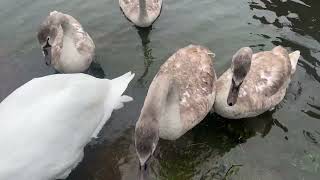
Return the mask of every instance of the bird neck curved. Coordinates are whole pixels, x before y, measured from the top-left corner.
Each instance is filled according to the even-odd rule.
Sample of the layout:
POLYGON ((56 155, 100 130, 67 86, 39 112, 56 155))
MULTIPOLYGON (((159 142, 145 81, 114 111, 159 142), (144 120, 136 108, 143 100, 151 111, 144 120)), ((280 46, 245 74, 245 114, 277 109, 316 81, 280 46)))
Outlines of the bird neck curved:
POLYGON ((66 35, 71 35, 74 30, 73 26, 71 25, 70 20, 66 15, 61 13, 61 15, 60 13, 58 17, 59 19, 59 24, 61 25, 63 32, 64 37, 66 35))
POLYGON ((150 85, 148 93, 145 101, 144 108, 147 111, 153 115, 155 120, 159 121, 164 113, 165 113, 166 106, 171 97, 170 94, 172 94, 174 90, 174 84, 172 80, 167 76, 159 75, 161 76, 156 77, 154 82, 150 85))
POLYGON ((170 140, 175 140, 183 134, 183 125, 181 122, 180 116, 179 95, 179 90, 178 83, 167 75, 161 74, 156 76, 149 88, 148 94, 146 98, 144 106, 142 110, 141 114, 148 117, 153 117, 151 118, 143 118, 147 121, 152 121, 150 122, 145 122, 143 123, 155 124, 159 131, 159 137, 170 140))
POLYGON ((139 19, 142 20, 143 20, 148 16, 147 12, 147 8, 146 1, 148 0, 139 0, 139 19))

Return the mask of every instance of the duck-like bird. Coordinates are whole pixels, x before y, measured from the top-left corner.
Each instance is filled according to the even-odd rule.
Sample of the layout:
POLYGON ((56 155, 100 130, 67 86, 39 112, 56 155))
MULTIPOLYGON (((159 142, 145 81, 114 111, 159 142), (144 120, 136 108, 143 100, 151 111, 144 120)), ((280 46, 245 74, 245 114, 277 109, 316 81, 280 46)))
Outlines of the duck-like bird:
POLYGON ((159 17, 161 11, 162 5, 162 0, 119 0, 119 4, 125 16, 132 22, 137 26, 142 27, 148 27, 152 25, 155 20, 159 17))
MULTIPOLYGON (((175 140, 177 139, 204 119, 205 117, 212 108, 215 98, 216 87, 215 86, 216 76, 213 65, 212 52, 206 48, 196 45, 190 45, 179 50, 174 54, 163 64, 151 83, 139 118, 136 124, 135 131, 135 141, 136 151, 139 158, 141 171, 146 172, 147 163, 156 148, 159 138, 170 140, 175 140)), ((143 172, 141 177, 144 177, 143 172)))
POLYGON ((134 75, 129 72, 117 78, 111 80, 107 79, 100 79, 84 74, 57 74, 34 79, 28 82, 16 90, 0 103, 0 125, 1 129, 0 134, 0 180, 43 180, 62 179, 66 178, 82 159, 84 155, 83 149, 89 142, 92 138, 96 138, 99 132, 110 117, 113 110, 121 108, 124 102, 132 101, 131 97, 122 95, 134 75))
POLYGON ((297 63, 300 56, 300 51, 296 51, 292 53, 288 54, 287 50, 280 46, 278 46, 269 51, 265 51, 254 54, 250 47, 241 48, 233 57, 231 67, 218 78, 216 86, 217 86, 217 92, 214 107, 214 111, 218 114, 226 118, 233 119, 252 117, 259 115, 266 111, 273 109, 276 105, 280 103, 285 96, 287 87, 290 82, 291 78, 296 70, 297 63))
POLYGON ((89 67, 94 57, 95 46, 93 41, 87 32, 84 31, 80 23, 74 18, 70 15, 55 11, 53 11, 43 22, 40 26, 37 37, 44 55, 46 64, 54 67, 58 71, 64 73, 78 73, 86 71, 89 67))

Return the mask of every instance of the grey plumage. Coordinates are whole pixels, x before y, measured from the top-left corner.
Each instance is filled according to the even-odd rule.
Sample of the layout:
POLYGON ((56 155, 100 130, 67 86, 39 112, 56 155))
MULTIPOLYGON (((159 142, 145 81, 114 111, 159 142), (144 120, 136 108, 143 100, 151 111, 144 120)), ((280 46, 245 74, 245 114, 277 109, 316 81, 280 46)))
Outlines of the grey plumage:
POLYGON ((150 85, 139 119, 136 124, 135 139, 136 149, 142 166, 153 153, 159 138, 174 140, 181 136, 201 121, 211 109, 215 98, 215 85, 216 77, 213 65, 212 52, 206 48, 194 45, 190 45, 179 50, 174 54, 163 64, 150 85))
POLYGON ((137 26, 142 27, 146 27, 151 26, 154 21, 159 17, 161 10, 162 4, 162 0, 119 0, 119 4, 125 16, 132 22, 137 26))
POLYGON ((37 36, 41 48, 45 51, 44 46, 49 45, 51 48, 51 61, 49 65, 51 65, 57 70, 61 72, 68 73, 76 73, 85 71, 89 66, 93 60, 95 47, 94 43, 89 34, 84 31, 80 23, 74 18, 70 15, 55 11, 53 11, 42 23, 39 28, 37 36))
POLYGON ((237 102, 232 106, 227 105, 227 97, 231 86, 233 75, 232 70, 229 69, 218 78, 217 85, 217 94, 214 106, 214 111, 224 117, 234 119, 256 116, 272 108, 282 101, 285 95, 286 90, 291 79, 291 74, 294 73, 296 64, 299 57, 299 51, 294 52, 294 56, 290 59, 287 50, 280 46, 279 46, 270 51, 266 51, 257 53, 252 56, 250 69, 243 81, 240 87, 237 102))

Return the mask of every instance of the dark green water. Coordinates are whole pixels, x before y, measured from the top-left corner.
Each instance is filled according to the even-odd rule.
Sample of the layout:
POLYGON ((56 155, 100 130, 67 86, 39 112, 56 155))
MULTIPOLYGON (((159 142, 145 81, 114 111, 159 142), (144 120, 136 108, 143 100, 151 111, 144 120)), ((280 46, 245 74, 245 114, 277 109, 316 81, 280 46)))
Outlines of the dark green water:
POLYGON ((107 78, 113 78, 130 70, 137 74, 126 93, 136 99, 127 105, 122 109, 115 112, 100 134, 99 138, 93 141, 85 150, 85 158, 69 177, 68 180, 102 180, 135 179, 137 175, 138 165, 133 142, 134 125, 139 115, 149 84, 162 63, 177 50, 191 43, 200 44, 206 46, 216 53, 215 68, 219 75, 228 68, 233 53, 242 46, 251 46, 255 51, 268 50, 277 45, 285 46, 290 50, 301 50, 301 56, 295 76, 290 85, 285 98, 275 109, 256 118, 230 121, 215 115, 209 115, 202 123, 175 142, 161 141, 152 162, 152 176, 156 179, 185 180, 190 179, 194 180, 223 179, 231 165, 239 165, 229 170, 227 179, 254 180, 320 180, 320 32, 320 2, 315 0, 164 0, 162 15, 151 29, 140 30, 131 25, 120 11, 117 0, 96 0, 92 1, 82 0, 55 1, 41 0, 1 0, 0 8, 0 101, 15 89, 32 78, 55 73, 52 69, 46 66, 36 40, 37 27, 50 11, 57 10, 67 13, 77 18, 94 40, 97 48, 97 60, 101 65, 107 78))

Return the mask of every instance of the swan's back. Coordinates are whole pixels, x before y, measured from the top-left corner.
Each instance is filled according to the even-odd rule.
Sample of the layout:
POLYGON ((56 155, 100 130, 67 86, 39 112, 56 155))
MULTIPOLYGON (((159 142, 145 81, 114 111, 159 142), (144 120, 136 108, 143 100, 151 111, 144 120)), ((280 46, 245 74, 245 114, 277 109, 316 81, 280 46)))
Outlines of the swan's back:
POLYGON ((147 21, 142 23, 140 19, 139 20, 140 8, 139 0, 119 0, 119 4, 124 14, 130 21, 139 26, 141 26, 146 27, 151 25, 157 18, 160 15, 162 6, 162 0, 145 0, 146 6, 146 14, 147 12, 145 19, 147 21))
POLYGON ((215 97, 215 86, 216 76, 215 71, 213 67, 213 60, 211 57, 212 52, 208 49, 204 47, 196 45, 190 45, 186 47, 179 50, 174 54, 161 66, 157 76, 161 76, 163 74, 169 74, 173 79, 179 88, 179 95, 180 99, 179 103, 180 109, 180 116, 184 131, 183 133, 187 131, 193 127, 201 121, 205 117, 212 107, 215 97))
POLYGON ((47 179, 66 178, 74 167, 80 162, 83 156, 83 148, 100 130, 111 114, 114 108, 118 107, 121 100, 121 96, 133 76, 127 74, 115 80, 97 79, 88 75, 82 74, 59 74, 35 79, 22 86, 6 98, 0 105, 0 125, 1 129, 0 134, 0 179, 47 179))

